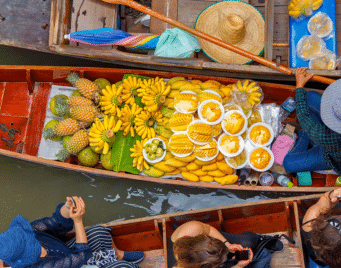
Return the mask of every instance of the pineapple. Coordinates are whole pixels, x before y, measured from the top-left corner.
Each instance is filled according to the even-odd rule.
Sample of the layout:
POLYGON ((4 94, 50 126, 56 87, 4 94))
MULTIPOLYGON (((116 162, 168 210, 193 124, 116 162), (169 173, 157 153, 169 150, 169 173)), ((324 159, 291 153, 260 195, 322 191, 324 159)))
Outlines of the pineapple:
POLYGON ((95 100, 98 98, 99 90, 98 86, 95 83, 88 79, 84 78, 80 78, 78 74, 76 73, 72 73, 67 77, 67 81, 71 83, 72 85, 76 87, 79 92, 85 97, 89 99, 95 100))
POLYGON ((99 117, 100 114, 98 110, 95 106, 91 106, 79 105, 78 106, 74 106, 70 108, 70 114, 71 118, 85 122, 93 122, 95 118, 99 117))
POLYGON ((54 136, 63 136, 72 135, 78 131, 79 131, 80 127, 81 127, 77 120, 70 118, 68 118, 61 121, 52 128, 47 128, 43 130, 43 137, 46 139, 48 139, 54 136))
POLYGON ((92 106, 94 103, 90 100, 84 97, 78 96, 73 96, 69 97, 66 101, 66 102, 70 107, 79 105, 92 106))
POLYGON ((58 154, 56 155, 59 160, 63 162, 69 158, 71 154, 76 154, 78 153, 86 147, 88 146, 89 142, 89 138, 87 132, 84 130, 80 130, 77 132, 71 137, 66 146, 66 149, 60 150, 58 154))

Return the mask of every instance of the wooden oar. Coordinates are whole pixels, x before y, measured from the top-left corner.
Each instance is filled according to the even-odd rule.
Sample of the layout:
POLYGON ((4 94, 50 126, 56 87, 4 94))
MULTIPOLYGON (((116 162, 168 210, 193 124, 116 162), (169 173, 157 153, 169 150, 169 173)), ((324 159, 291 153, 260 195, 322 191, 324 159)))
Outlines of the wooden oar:
MULTIPOLYGON (((170 18, 155 11, 132 0, 102 0, 102 1, 114 4, 120 4, 128 6, 143 13, 148 14, 151 16, 161 20, 174 26, 184 30, 196 36, 204 39, 224 48, 228 49, 236 53, 246 57, 266 66, 289 75, 293 74, 292 70, 282 65, 279 65, 271 61, 234 46, 219 39, 204 33, 186 25, 180 22, 170 18)), ((314 75, 312 80, 327 84, 332 84, 335 80, 328 78, 316 75, 314 75)))

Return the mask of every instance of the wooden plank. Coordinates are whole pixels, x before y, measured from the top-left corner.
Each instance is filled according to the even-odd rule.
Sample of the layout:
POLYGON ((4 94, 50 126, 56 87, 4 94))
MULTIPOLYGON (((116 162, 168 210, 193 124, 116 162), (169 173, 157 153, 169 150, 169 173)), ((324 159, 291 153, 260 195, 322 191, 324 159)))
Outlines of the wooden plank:
POLYGON ((164 217, 162 220, 163 239, 163 254, 165 262, 165 267, 168 268, 168 263, 167 265, 168 259, 167 249, 168 243, 168 239, 172 239, 171 238, 167 236, 167 229, 166 220, 164 217))
POLYGON ((142 251, 159 249, 163 247, 163 243, 162 240, 154 230, 151 231, 142 232, 138 233, 134 233, 123 235, 114 236, 114 242, 117 247, 118 248, 125 251, 130 251, 135 250, 142 251))
POLYGON ((24 83, 18 83, 13 82, 9 83, 6 83, 5 87, 5 91, 3 95, 2 103, 0 111, 1 115, 11 116, 28 117, 30 112, 31 101, 31 97, 29 94, 28 86, 26 82, 24 83))
MULTIPOLYGON (((166 16, 176 20, 178 19, 178 0, 153 0, 151 5, 151 9, 166 16)), ((158 19, 151 17, 150 26, 150 32, 152 33, 161 35, 167 28, 173 28, 175 27, 158 19)))
POLYGON ((304 268, 306 267, 305 264, 304 252, 302 243, 301 234, 301 228, 299 220, 300 220, 298 210, 298 206, 296 201, 293 202, 294 207, 294 211, 296 226, 296 230, 298 238, 298 246, 300 250, 299 254, 301 259, 302 268, 304 268))
POLYGON ((267 9, 266 7, 265 16, 265 26, 264 47, 265 51, 264 52, 264 57, 272 61, 273 57, 273 51, 274 31, 274 19, 275 15, 274 4, 274 0, 266 0, 265 2, 267 9))

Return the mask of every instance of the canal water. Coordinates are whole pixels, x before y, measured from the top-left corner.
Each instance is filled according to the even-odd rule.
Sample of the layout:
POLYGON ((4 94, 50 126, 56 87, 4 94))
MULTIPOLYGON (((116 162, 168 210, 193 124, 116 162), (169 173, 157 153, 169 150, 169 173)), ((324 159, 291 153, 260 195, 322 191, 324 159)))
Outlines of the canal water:
MULTIPOLYGON (((85 225, 89 226, 95 224, 174 212, 190 210, 274 198, 286 197, 290 194, 268 193, 257 193, 237 191, 229 191, 184 187, 135 181, 126 179, 114 179, 78 173, 35 164, 0 156, 0 233, 6 230, 14 217, 19 214, 31 221, 52 214, 57 204, 65 201, 66 196, 74 195, 83 197, 86 204, 85 225)), ((57 55, 52 56, 47 54, 0 46, 0 65, 38 65, 116 67, 118 66, 57 55)))

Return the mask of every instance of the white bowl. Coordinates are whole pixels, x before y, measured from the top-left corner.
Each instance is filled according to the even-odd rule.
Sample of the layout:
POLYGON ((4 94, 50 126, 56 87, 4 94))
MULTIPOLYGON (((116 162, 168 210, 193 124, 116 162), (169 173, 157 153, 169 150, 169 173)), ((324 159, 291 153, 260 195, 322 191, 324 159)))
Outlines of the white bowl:
POLYGON ((219 123, 223 120, 224 116, 224 109, 223 105, 219 102, 215 100, 206 100, 200 104, 198 108, 198 114, 200 119, 205 123, 209 125, 214 125, 219 123), (202 111, 205 104, 210 103, 210 102, 219 105, 219 107, 221 112, 221 116, 217 120, 212 122, 208 121, 204 116, 203 118, 202 111))
POLYGON ((248 165, 254 170, 258 171, 259 172, 263 172, 268 170, 273 166, 274 162, 274 156, 272 152, 269 148, 265 147, 255 147, 254 149, 249 152, 247 159, 248 165), (250 161, 251 155, 253 152, 254 151, 258 149, 263 149, 267 151, 270 154, 271 158, 269 164, 263 169, 259 169, 253 166, 251 162, 250 161))
MULTIPOLYGON (((192 154, 194 149, 194 145, 193 144, 193 148, 191 152, 186 154, 181 154, 175 153, 169 149, 171 153, 175 156, 180 157, 184 157, 188 156, 192 154)), ((168 144, 172 143, 171 142, 172 137, 177 135, 179 134, 183 134, 187 135, 187 132, 185 131, 179 131, 175 133, 170 137, 169 142, 168 144)))
POLYGON ((269 146, 272 142, 274 138, 274 132, 271 126, 270 125, 265 123, 260 122, 252 125, 248 130, 247 134, 247 138, 253 146, 258 147, 265 147, 269 146), (256 143, 251 140, 250 135, 251 132, 254 127, 256 127, 257 126, 262 126, 266 127, 269 131, 270 133, 270 137, 267 143, 261 144, 256 143))
POLYGON ((230 135, 223 134, 219 137, 218 142, 218 148, 220 152, 224 155, 228 157, 233 157, 238 155, 243 151, 244 147, 244 141, 241 136, 238 136, 239 142, 239 148, 237 152, 235 153, 229 153, 222 149, 221 144, 222 141, 221 141, 223 137, 228 136, 232 136, 230 135))
POLYGON ((247 161, 248 156, 246 152, 245 151, 246 155, 246 158, 243 164, 239 165, 240 166, 235 167, 229 162, 229 158, 231 157, 225 157, 225 161, 231 168, 236 169, 241 169, 245 167, 248 163, 248 159, 247 161))
MULTIPOLYGON (((196 112, 198 110, 196 109, 193 111, 188 111, 182 110, 176 107, 176 105, 174 105, 174 109, 179 112, 181 113, 188 114, 192 114, 196 112)), ((186 90, 188 91, 184 91, 180 92, 177 96, 175 96, 174 100, 180 95, 184 93, 190 94, 194 95, 198 97, 198 96, 195 92, 191 91, 186 90)), ((198 107, 199 105, 199 99, 198 101, 198 107)))
POLYGON ((222 121, 221 122, 222 128, 225 134, 233 136, 239 136, 243 134, 246 130, 248 125, 248 121, 247 118, 243 112, 238 110, 231 110, 227 112, 226 112, 222 121), (224 125, 225 119, 226 117, 233 113, 237 113, 241 115, 244 119, 244 126, 241 130, 241 131, 235 134, 231 134, 230 132, 226 131, 225 124, 224 125))
POLYGON ((152 138, 147 141, 144 145, 144 146, 149 143, 150 143, 155 139, 159 140, 163 145, 164 151, 162 156, 157 158, 153 160, 151 160, 148 158, 146 150, 143 147, 143 151, 142 151, 144 159, 149 163, 154 164, 159 162, 163 160, 163 159, 166 155, 166 145, 164 141, 162 139, 155 137, 156 138, 152 138))
MULTIPOLYGON (((187 132, 186 132, 189 139, 195 144, 199 145, 203 145, 207 144, 211 141, 213 137, 211 135, 211 140, 207 142, 205 142, 197 141, 191 138, 188 134, 188 130, 189 126, 194 125, 192 124, 202 123, 207 124, 204 121, 200 120, 196 120, 192 121, 189 125, 187 129, 187 132)), ((212 130, 212 134, 213 136, 213 132, 212 130)), ((210 124, 209 126, 211 127, 210 124)))
MULTIPOLYGON (((203 90, 205 91, 201 91, 203 92, 199 94, 199 95, 203 93, 210 93, 215 95, 219 97, 220 98, 220 102, 222 103, 222 99, 220 95, 216 92, 212 90, 203 90)), ((200 104, 200 101, 199 102, 200 104)))

